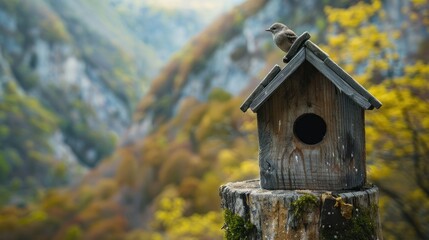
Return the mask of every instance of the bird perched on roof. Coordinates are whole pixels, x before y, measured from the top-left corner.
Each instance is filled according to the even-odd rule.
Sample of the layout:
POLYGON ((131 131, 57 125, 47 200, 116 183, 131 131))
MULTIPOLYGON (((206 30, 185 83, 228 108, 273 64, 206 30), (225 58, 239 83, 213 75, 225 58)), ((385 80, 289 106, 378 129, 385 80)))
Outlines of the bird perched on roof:
POLYGON ((285 52, 288 52, 291 46, 295 40, 296 40, 297 36, 294 32, 285 25, 281 23, 274 23, 267 29, 265 30, 272 33, 274 42, 275 42, 278 47, 285 52))

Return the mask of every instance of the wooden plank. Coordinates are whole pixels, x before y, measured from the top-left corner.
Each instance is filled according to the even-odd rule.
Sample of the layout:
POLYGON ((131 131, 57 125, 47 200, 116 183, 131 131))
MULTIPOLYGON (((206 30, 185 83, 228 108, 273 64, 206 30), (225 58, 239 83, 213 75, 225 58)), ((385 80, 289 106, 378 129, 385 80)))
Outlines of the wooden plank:
POLYGON ((280 66, 276 64, 264 78, 261 82, 260 85, 261 85, 265 88, 274 78, 281 70, 281 68, 280 66))
POLYGON ((287 63, 292 59, 307 40, 311 37, 309 33, 307 32, 305 32, 299 36, 292 45, 285 57, 283 58, 283 62, 286 63, 287 63))
POLYGON ((352 87, 354 89, 358 92, 370 102, 375 108, 379 109, 382 105, 383 104, 372 95, 361 85, 356 81, 346 72, 339 66, 333 61, 329 58, 326 58, 324 61, 325 64, 352 87))
POLYGON ((305 42, 305 46, 314 53, 317 57, 323 61, 327 58, 329 57, 329 55, 321 49, 315 44, 311 41, 310 40, 305 42))
POLYGON ((252 102, 259 93, 263 91, 264 87, 260 84, 259 84, 248 97, 243 103, 240 107, 240 108, 242 112, 246 112, 247 110, 250 106, 252 102))
POLYGON ((306 48, 306 59, 312 64, 324 75, 342 92, 348 96, 356 102, 360 106, 365 109, 371 109, 372 105, 369 101, 349 85, 339 76, 331 69, 318 57, 310 50, 306 48))
POLYGON ((276 64, 252 92, 243 103, 240 107, 240 109, 245 113, 250 106, 255 97, 268 85, 281 70, 280 66, 276 64))
POLYGON ((253 112, 256 112, 259 108, 283 82, 304 62, 305 58, 305 48, 301 48, 300 50, 295 56, 273 80, 266 87, 262 92, 257 95, 250 106, 253 112))

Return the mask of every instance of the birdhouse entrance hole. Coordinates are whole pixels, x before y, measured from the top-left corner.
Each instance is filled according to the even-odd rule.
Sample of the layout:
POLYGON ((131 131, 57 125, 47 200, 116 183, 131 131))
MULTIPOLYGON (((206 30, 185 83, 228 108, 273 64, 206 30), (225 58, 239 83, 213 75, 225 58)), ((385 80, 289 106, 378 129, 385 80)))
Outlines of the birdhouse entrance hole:
POLYGON ((312 113, 308 113, 302 115, 297 118, 293 126, 294 134, 300 141, 304 143, 309 145, 313 145, 318 143, 322 141, 326 133, 326 124, 322 117, 312 113))

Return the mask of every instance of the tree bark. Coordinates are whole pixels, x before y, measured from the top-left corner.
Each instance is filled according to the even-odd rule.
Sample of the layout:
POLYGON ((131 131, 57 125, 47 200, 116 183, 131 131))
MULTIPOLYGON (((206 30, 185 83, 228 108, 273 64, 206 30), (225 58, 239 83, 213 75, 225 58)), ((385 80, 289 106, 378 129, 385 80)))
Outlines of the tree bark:
POLYGON ((225 221, 224 228, 228 239, 294 239, 298 240, 305 239, 382 239, 381 229, 378 210, 378 188, 374 186, 365 187, 360 190, 349 190, 338 192, 330 192, 303 190, 265 190, 261 188, 259 180, 248 180, 248 181, 228 183, 220 187, 221 204, 225 212, 225 221))

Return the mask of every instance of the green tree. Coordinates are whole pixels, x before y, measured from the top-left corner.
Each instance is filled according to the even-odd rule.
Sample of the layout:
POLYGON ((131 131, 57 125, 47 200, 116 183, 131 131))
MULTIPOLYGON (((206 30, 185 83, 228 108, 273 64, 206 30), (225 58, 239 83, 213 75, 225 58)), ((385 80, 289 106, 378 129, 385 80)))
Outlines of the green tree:
MULTIPOLYGON (((0 182, 12 191, 22 191, 28 193, 35 193, 34 185, 45 186, 52 186, 59 182, 63 182, 64 174, 58 174, 61 167, 59 162, 54 159, 49 140, 52 135, 58 128, 58 119, 49 111, 42 106, 35 98, 27 96, 21 92, 13 82, 9 82, 4 85, 4 91, 1 96, 0 107, 0 171, 1 173, 0 182), (37 179, 36 183, 33 179, 37 179)), ((5 203, 8 199, 2 199, 1 202, 5 203)))

